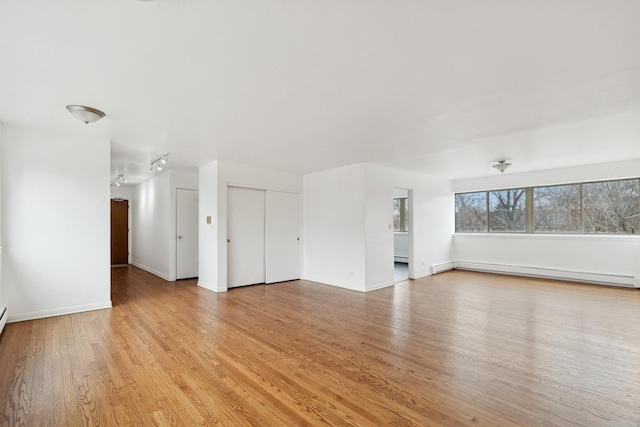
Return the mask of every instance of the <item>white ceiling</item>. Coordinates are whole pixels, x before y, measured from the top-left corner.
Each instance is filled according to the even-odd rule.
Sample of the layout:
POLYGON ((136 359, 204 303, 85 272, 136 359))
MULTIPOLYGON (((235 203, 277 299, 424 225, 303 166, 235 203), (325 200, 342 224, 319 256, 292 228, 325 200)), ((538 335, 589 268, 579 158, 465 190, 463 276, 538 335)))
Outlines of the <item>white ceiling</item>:
POLYGON ((123 172, 131 183, 148 178, 147 164, 161 153, 171 152, 170 167, 194 172, 199 165, 220 159, 304 173, 360 162, 368 162, 454 178, 491 175, 491 164, 502 157, 513 161, 513 172, 640 158, 640 1, 636 0, 232 0, 0 0, 0 121, 63 132, 105 136, 112 140, 112 177, 123 172), (65 111, 68 104, 84 104, 103 110, 108 116, 98 123, 85 126, 65 111))

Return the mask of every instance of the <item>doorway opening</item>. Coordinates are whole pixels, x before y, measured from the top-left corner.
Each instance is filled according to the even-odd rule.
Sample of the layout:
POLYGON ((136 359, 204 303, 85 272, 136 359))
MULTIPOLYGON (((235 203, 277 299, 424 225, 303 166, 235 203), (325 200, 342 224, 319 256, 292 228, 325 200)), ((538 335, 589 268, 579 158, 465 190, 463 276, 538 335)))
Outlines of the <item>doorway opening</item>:
POLYGON ((410 251, 412 241, 411 234, 411 190, 400 188, 394 188, 393 207, 394 254, 394 282, 397 283, 408 280, 410 276, 410 264, 411 260, 410 251))

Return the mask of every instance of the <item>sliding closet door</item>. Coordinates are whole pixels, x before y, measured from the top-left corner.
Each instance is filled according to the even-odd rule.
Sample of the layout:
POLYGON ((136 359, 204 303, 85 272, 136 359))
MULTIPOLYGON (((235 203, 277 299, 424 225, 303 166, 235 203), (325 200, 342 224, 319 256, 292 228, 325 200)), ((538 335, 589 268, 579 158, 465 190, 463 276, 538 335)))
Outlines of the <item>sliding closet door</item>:
POLYGON ((266 196, 266 274, 266 283, 270 283, 300 279, 300 194, 275 191, 267 191, 266 196))
POLYGON ((228 215, 227 220, 228 228, 227 232, 228 288, 261 283, 265 283, 265 210, 266 200, 265 191, 252 189, 233 187, 228 187, 228 215))

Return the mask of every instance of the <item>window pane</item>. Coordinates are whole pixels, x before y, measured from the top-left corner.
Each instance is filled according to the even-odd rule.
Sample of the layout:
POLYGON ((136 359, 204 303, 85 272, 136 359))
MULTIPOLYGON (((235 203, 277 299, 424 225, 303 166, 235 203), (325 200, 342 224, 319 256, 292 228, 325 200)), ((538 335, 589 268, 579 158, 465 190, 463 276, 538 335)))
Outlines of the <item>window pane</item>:
POLYGON ((404 220, 402 223, 403 229, 402 231, 408 232, 409 226, 409 203, 408 198, 404 198, 404 210, 403 212, 404 216, 404 220))
POLYGON ((394 232, 408 232, 408 198, 393 198, 393 212, 394 232))
POLYGON ((487 232, 486 192, 456 194, 455 199, 455 232, 487 232))
POLYGON ((396 232, 400 231, 400 199, 395 198, 397 199, 393 199, 393 217, 394 231, 396 232))
POLYGON ((590 183, 583 184, 583 224, 585 233, 633 234, 640 234, 640 179, 590 183))
POLYGON ((503 232, 524 232, 526 220, 526 205, 525 201, 526 197, 524 188, 511 190, 493 191, 489 193, 489 230, 503 232))
POLYGON ((533 211, 534 227, 534 232, 559 233, 571 233, 580 232, 580 190, 579 183, 575 185, 570 185, 543 187, 537 187, 533 189, 534 193, 533 211))

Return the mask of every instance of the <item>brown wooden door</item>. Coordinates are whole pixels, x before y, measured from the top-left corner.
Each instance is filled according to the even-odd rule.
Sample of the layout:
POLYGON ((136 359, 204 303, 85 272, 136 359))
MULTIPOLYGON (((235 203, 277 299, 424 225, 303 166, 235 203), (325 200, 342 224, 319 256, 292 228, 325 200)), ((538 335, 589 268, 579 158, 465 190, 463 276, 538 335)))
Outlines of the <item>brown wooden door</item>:
POLYGON ((117 200, 111 199, 111 265, 128 264, 128 200, 117 200))

